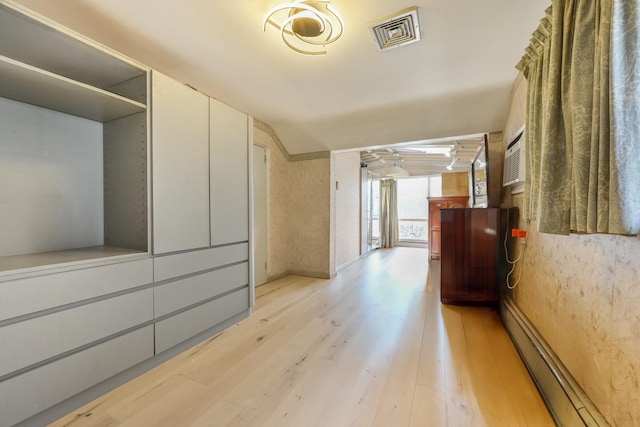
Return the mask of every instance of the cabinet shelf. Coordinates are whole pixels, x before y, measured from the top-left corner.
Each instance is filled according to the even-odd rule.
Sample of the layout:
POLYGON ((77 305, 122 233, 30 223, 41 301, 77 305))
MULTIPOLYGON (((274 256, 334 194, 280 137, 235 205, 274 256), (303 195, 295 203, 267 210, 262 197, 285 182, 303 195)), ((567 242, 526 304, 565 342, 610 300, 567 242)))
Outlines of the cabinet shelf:
POLYGON ((16 274, 28 269, 34 270, 39 267, 50 268, 54 265, 72 263, 83 261, 97 260, 108 257, 112 261, 112 257, 139 254, 144 255, 148 253, 142 251, 118 247, 102 245, 84 248, 80 248, 31 254, 0 257, 0 278, 6 273, 16 274))
POLYGON ((0 96, 18 101, 100 122, 107 122, 147 110, 146 105, 113 93, 51 73, 0 55, 0 96))
POLYGON ((0 1, 0 55, 11 58, 26 64, 102 89, 109 90, 113 86, 145 74, 148 68, 116 54, 103 46, 80 36, 72 31, 42 16, 37 15, 19 4, 5 4, 0 1))

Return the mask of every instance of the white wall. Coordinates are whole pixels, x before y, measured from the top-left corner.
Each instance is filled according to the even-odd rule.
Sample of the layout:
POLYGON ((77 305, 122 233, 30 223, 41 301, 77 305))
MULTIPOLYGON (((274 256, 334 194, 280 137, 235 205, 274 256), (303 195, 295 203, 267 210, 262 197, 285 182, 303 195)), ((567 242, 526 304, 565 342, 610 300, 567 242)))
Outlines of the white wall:
POLYGON ((360 157, 359 152, 346 152, 344 153, 337 153, 332 156, 333 184, 332 190, 335 194, 334 216, 335 226, 335 236, 334 240, 335 248, 335 268, 338 272, 342 267, 359 258, 360 250, 360 193, 361 189, 360 168, 360 157))

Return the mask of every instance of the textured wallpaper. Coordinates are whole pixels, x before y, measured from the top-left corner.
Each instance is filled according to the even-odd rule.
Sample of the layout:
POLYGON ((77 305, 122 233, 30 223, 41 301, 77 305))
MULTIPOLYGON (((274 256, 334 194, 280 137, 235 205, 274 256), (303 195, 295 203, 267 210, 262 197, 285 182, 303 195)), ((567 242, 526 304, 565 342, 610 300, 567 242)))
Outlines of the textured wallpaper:
POLYGON ((320 277, 328 277, 329 273, 330 211, 330 159, 321 159, 292 162, 288 164, 289 193, 286 206, 279 207, 287 210, 283 213, 287 218, 289 229, 290 272, 320 277))
MULTIPOLYGON (((587 235, 558 236, 536 232, 536 222, 531 222, 525 255, 518 269, 523 278, 513 294, 518 305, 542 335, 602 413, 613 426, 637 426, 640 416, 640 311, 640 240, 637 236, 587 235)), ((524 121, 526 94, 526 81, 520 76, 514 85, 512 104, 504 131, 505 143, 524 121)), ((508 205, 519 206, 521 214, 524 202, 522 194, 513 196, 505 193, 503 201, 508 205)))
POLYGON ((270 279, 291 273, 295 273, 321 277, 329 277, 329 259, 330 165, 330 159, 309 160, 293 162, 287 161, 270 134, 259 128, 254 126, 254 143, 265 147, 267 152, 267 192, 268 250, 267 273, 270 279))

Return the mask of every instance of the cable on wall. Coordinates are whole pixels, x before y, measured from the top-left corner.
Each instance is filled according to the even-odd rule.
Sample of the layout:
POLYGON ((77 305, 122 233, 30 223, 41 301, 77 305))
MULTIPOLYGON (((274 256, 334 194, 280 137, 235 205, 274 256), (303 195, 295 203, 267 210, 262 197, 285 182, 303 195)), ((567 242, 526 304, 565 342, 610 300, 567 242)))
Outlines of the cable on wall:
POLYGON ((512 231, 512 237, 513 236, 518 237, 522 237, 523 239, 521 243, 523 247, 521 252, 517 258, 511 261, 509 258, 507 243, 508 237, 510 230, 510 215, 507 215, 507 225, 503 242, 505 253, 506 262, 512 266, 508 273, 506 277, 506 286, 510 291, 516 288, 520 282, 522 275, 522 270, 515 280, 515 284, 510 284, 510 277, 514 274, 517 263, 522 260, 526 251, 526 237, 528 233, 528 228, 530 221, 529 219, 525 220, 526 227, 525 230, 516 230, 520 232, 519 235, 514 235, 512 231))

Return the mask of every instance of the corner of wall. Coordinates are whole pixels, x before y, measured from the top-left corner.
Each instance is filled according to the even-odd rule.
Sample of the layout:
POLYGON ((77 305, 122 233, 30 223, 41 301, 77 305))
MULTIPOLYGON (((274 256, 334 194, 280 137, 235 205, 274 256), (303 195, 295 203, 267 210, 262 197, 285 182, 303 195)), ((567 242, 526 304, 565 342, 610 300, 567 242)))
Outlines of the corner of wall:
POLYGON ((300 155, 290 155, 272 128, 264 122, 254 119, 256 142, 266 147, 268 160, 267 170, 268 206, 267 210, 268 226, 268 277, 279 277, 284 274, 296 272, 315 277, 327 277, 331 276, 330 255, 330 187, 331 161, 329 152, 311 153, 300 155))

